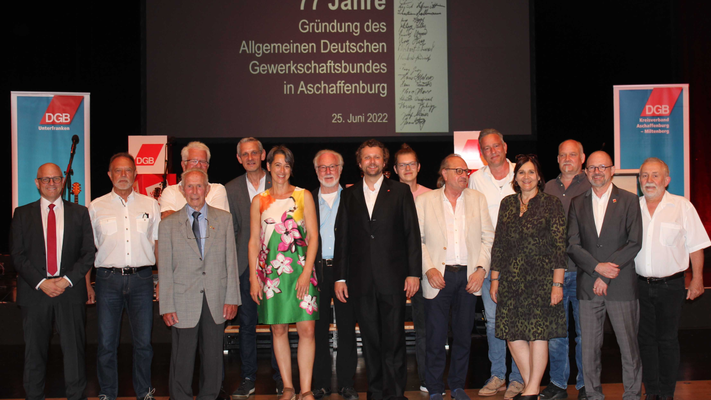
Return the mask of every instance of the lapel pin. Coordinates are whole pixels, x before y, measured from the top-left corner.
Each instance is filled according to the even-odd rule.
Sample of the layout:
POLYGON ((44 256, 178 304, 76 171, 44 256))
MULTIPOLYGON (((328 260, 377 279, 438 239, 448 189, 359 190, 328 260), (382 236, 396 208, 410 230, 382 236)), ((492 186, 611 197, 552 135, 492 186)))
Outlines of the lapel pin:
POLYGON ((617 202, 617 199, 614 199, 612 200, 614 204, 615 203, 617 202))

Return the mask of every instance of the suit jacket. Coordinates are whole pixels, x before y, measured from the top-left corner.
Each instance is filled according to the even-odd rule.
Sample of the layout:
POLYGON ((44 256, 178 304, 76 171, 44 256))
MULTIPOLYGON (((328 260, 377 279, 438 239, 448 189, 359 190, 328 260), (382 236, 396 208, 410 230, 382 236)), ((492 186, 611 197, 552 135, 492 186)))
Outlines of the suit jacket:
POLYGON ((391 295, 403 293, 405 277, 421 277, 422 269, 422 251, 419 227, 414 199, 408 185, 385 178, 379 191, 373 210, 371 219, 368 212, 363 191, 364 183, 362 179, 352 186, 342 190, 336 223, 334 266, 334 280, 347 280, 349 296, 356 297, 363 295, 373 286, 381 294, 391 295))
POLYGON ((217 324, 224 322, 223 309, 224 304, 241 304, 237 259, 231 213, 207 205, 208 232, 203 249, 204 257, 201 257, 186 210, 187 206, 162 220, 159 227, 159 250, 158 265, 160 288, 160 315, 176 311, 179 322, 174 327, 179 328, 191 328, 197 326, 201 313, 203 292, 213 318, 217 324))
MULTIPOLYGON (((247 175, 246 173, 228 182, 225 186, 229 205, 230 212, 232 216, 234 231, 234 236, 236 240, 237 251, 239 270, 239 276, 249 268, 248 257, 248 245, 250 237, 250 211, 251 201, 249 194, 247 183, 247 175)), ((265 190, 271 188, 271 178, 270 173, 265 171, 265 190)))
MULTIPOLYGON (((417 211, 421 236, 422 248, 422 284, 423 296, 428 299, 435 298, 440 291, 429 284, 426 273, 429 269, 435 268, 444 276, 448 242, 443 201, 444 186, 420 195, 416 200, 417 211)), ((494 237, 494 230, 488 211, 488 204, 485 196, 479 192, 471 189, 464 189, 458 203, 462 200, 466 208, 465 222, 466 232, 467 264, 467 277, 476 271, 477 266, 482 266, 488 275, 491 258, 491 249, 494 237)), ((482 295, 481 289, 475 295, 482 295)))
POLYGON ((592 189, 574 198, 571 202, 568 218, 568 254, 580 269, 577 278, 577 297, 581 300, 592 300, 596 296, 593 292, 594 283, 598 277, 608 284, 606 300, 629 301, 637 299, 637 289, 634 259, 641 248, 643 233, 641 214, 638 197, 634 194, 620 189, 613 184, 600 234, 598 237, 592 207, 592 189), (610 262, 620 265, 620 274, 613 279, 603 277, 593 270, 599 262, 610 262))
POLYGON ((86 286, 84 281, 86 273, 94 266, 95 250, 92 227, 87 208, 68 202, 63 202, 64 218, 64 229, 61 262, 59 266, 61 276, 66 276, 71 280, 72 286, 66 288, 65 293, 52 299, 42 291, 34 289, 41 280, 47 278, 45 241, 39 200, 32 203, 16 208, 12 222, 11 235, 11 250, 14 266, 20 277, 17 281, 18 291, 17 303, 22 306, 35 305, 47 305, 55 303, 72 304, 84 304, 87 300, 86 286))

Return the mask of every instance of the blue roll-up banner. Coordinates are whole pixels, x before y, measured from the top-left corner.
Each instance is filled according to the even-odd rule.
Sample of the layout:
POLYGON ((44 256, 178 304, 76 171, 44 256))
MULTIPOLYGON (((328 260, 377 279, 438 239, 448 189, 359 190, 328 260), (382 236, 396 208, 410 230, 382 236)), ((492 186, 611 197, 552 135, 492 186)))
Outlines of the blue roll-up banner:
MULTIPOLYGON (((35 181, 38 168, 44 163, 56 163, 64 174, 69 163, 73 136, 77 135, 79 139, 72 164, 73 174, 71 178, 73 188, 69 186, 69 193, 79 191, 77 202, 85 206, 90 198, 90 107, 90 95, 86 93, 16 92, 11 92, 12 138, 12 182, 13 210, 17 207, 37 200, 40 196, 35 181)), ((74 201, 75 196, 65 196, 65 200, 74 201)))
POLYGON ((614 86, 613 91, 614 95, 615 163, 618 170, 633 172, 639 169, 644 160, 649 157, 656 157, 666 162, 669 167, 671 180, 667 191, 690 199, 689 120, 689 84, 665 84, 663 85, 626 85, 614 86))

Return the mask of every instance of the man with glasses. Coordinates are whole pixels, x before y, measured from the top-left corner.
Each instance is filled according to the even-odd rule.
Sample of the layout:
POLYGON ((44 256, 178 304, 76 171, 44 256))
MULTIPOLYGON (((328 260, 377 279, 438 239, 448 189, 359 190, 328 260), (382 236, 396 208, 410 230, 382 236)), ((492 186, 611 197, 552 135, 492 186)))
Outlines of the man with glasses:
POLYGON ((63 201, 61 195, 63 184, 62 172, 57 165, 49 163, 39 166, 35 183, 42 197, 38 201, 16 208, 12 222, 10 248, 14 266, 18 273, 17 286, 17 303, 21 308, 25 346, 23 382, 26 398, 36 400, 44 399, 45 379, 47 368, 47 356, 54 327, 58 332, 64 361, 62 365, 54 365, 55 372, 63 370, 65 381, 65 397, 71 400, 86 399, 84 392, 86 385, 85 354, 85 324, 87 293, 84 277, 94 264, 95 250, 91 222, 86 207, 63 201))
POLYGON ((639 308, 635 267, 635 257, 641 248, 643 231, 639 200, 635 194, 620 189, 611 182, 615 169, 609 155, 602 151, 596 151, 589 156, 586 171, 592 189, 574 198, 571 202, 568 218, 568 254, 579 269, 577 291, 580 311, 582 338, 583 368, 586 394, 590 400, 604 400, 600 379, 601 365, 601 349, 603 342, 605 315, 608 315, 619 345, 622 359, 622 372, 624 391, 623 399, 639 399, 641 395, 642 369, 637 338, 640 313, 639 308))
MULTIPOLYGON (((472 174, 469 180, 469 188, 474 189, 486 196, 490 218, 495 230, 501 201, 505 197, 515 193, 512 185, 515 164, 506 159, 507 146, 503 139, 503 135, 495 129, 483 129, 479 135, 480 152, 487 165, 472 174)), ((479 392, 479 396, 492 396, 505 388, 506 369, 506 341, 495 337, 495 327, 496 303, 487 294, 482 297, 485 312, 487 337, 489 348, 488 355, 491 362, 491 376, 479 392)), ((509 379, 509 386, 504 395, 504 399, 511 399, 524 390, 523 380, 515 362, 512 357, 512 367, 509 379)), ((489 293, 491 285, 490 275, 484 279, 484 293, 489 293)))
POLYGON ((448 381, 452 400, 470 400, 464 390, 469 362, 472 329, 474 325, 477 297, 482 295, 483 280, 489 271, 494 233, 489 214, 486 198, 479 192, 467 188, 469 171, 466 163, 459 155, 451 154, 443 160, 440 167, 440 174, 445 184, 439 189, 420 195, 416 201, 422 246, 422 288, 426 314, 427 362, 426 380, 431 400, 442 400, 445 387, 443 379, 447 355, 444 345, 447 341, 449 316, 452 311, 451 326, 453 336, 448 381))
MULTIPOLYGON (((545 186, 545 193, 554 195, 560 199, 563 205, 566 216, 573 198, 588 191, 591 186, 582 168, 585 158, 582 144, 574 140, 566 140, 559 145, 557 160, 561 172, 558 177, 547 182, 545 186)), ((569 340, 567 336, 562 338, 554 338, 549 341, 550 383, 540 394, 540 399, 564 399, 568 397, 567 389, 570 372, 569 351, 569 340)), ((581 333, 579 311, 579 305, 576 292, 577 284, 577 269, 574 262, 569 257, 563 286, 563 299, 567 324, 570 324, 568 307, 572 307, 576 336, 575 358, 578 371, 576 379, 576 386, 579 400, 587 399, 584 385, 582 359, 581 333)))
MULTIPOLYGON (((239 324, 239 349, 241 365, 241 382, 237 389, 233 392, 232 397, 240 399, 247 398, 255 392, 257 371, 257 340, 256 329, 258 318, 257 305, 250 296, 248 246, 250 235, 250 210, 252 198, 272 186, 270 173, 262 168, 262 163, 265 159, 266 153, 261 142, 257 139, 252 137, 244 137, 238 143, 236 149, 236 158, 245 170, 245 174, 238 176, 225 185, 230 212, 232 216, 237 252, 240 281, 245 283, 240 287, 241 292, 242 304, 237 316, 239 324)), ((275 372, 273 377, 276 382, 276 391, 279 395, 283 389, 283 384, 276 360, 272 351, 271 365, 275 372)))
MULTIPOLYGON (((204 143, 197 141, 192 141, 181 150, 181 165, 183 172, 192 169, 201 169, 207 173, 209 167, 211 155, 209 149, 204 143)), ((187 203, 177 184, 166 187, 163 191, 159 200, 161 207, 161 219, 181 209, 187 203)), ((221 184, 209 183, 210 188, 206 199, 207 203, 213 207, 229 212, 229 206, 225 187, 221 184)))
MULTIPOLYGON (((424 309, 424 305, 421 286, 417 293, 411 298, 412 312, 415 334, 416 359, 418 372, 420 391, 424 392, 428 391, 426 383, 426 333, 424 309)), ((395 162, 393 166, 394 171, 398 176, 401 183, 405 183, 410 187, 412 194, 415 199, 421 194, 425 193, 432 190, 417 183, 417 177, 421 166, 414 150, 408 145, 403 143, 400 149, 395 153, 394 158, 395 162)))
POLYGON ((97 359, 97 373, 100 389, 99 400, 116 400, 119 388, 118 367, 118 352, 122 316, 125 308, 130 322, 133 347, 133 387, 138 399, 152 400, 155 389, 151 385, 151 366, 153 355, 151 340, 153 317, 153 296, 154 292, 152 267, 155 263, 155 244, 157 240, 160 217, 159 205, 155 199, 132 191, 136 175, 136 166, 133 157, 127 153, 118 153, 110 158, 108 175, 114 187, 111 192, 92 201, 88 209, 94 230, 94 241, 98 250, 95 261, 98 334, 97 359))
POLYGON ((357 363, 357 348, 355 330, 355 313, 352 302, 341 302, 334 294, 334 277, 333 264, 335 241, 335 225, 342 189, 339 182, 343 166, 343 157, 333 150, 320 150, 314 158, 314 165, 320 184, 319 188, 312 191, 313 198, 317 201, 316 213, 319 225, 319 249, 315 262, 320 291, 319 297, 321 317, 316 323, 315 330, 316 353, 313 374, 314 397, 318 399, 331 394, 332 357, 330 353, 329 332, 331 317, 331 302, 333 298, 338 336, 338 344, 336 368, 339 393, 347 400, 359 399, 358 393, 354 388, 354 379, 357 363))

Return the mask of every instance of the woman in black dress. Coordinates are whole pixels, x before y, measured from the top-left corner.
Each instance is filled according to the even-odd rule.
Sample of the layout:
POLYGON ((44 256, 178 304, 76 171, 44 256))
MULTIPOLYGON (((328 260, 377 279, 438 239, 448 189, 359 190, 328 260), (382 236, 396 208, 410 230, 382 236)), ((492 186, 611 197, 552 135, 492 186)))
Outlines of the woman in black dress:
POLYGON ((496 337, 507 340, 510 351, 523 377, 525 387, 519 398, 524 399, 536 399, 540 390, 540 383, 548 361, 548 339, 565 336, 566 324, 562 301, 563 295, 562 286, 566 264, 566 218, 560 200, 554 196, 543 193, 544 181, 540 172, 540 165, 535 155, 519 155, 515 166, 513 188, 517 193, 504 198, 501 203, 492 251, 490 296, 497 303, 496 324, 496 337))

